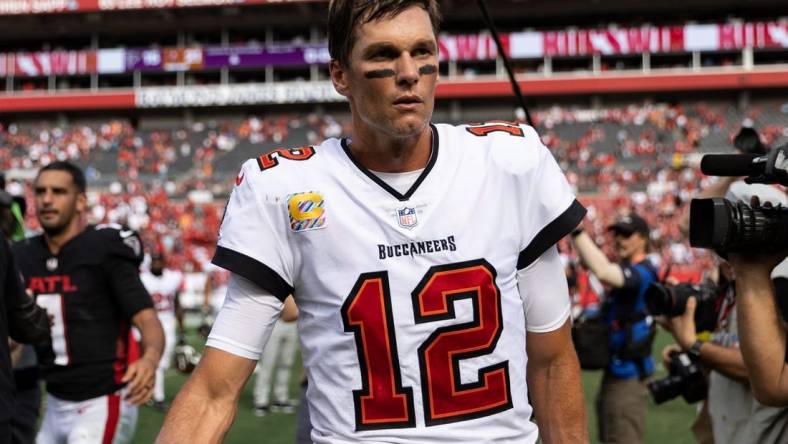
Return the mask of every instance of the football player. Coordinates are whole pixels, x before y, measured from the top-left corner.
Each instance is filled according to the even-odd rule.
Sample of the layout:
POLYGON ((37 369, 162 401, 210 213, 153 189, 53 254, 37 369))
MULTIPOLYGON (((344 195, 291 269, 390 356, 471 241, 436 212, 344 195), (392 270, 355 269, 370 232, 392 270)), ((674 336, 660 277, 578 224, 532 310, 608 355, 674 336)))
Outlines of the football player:
POLYGON ((40 170, 34 182, 34 196, 37 219, 45 232, 14 244, 14 251, 27 287, 35 295, 36 303, 47 311, 51 321, 52 345, 37 351, 48 395, 44 417, 37 438, 38 444, 61 443, 131 442, 136 424, 137 406, 152 396, 155 373, 164 345, 164 336, 150 297, 140 280, 138 268, 143 256, 141 240, 136 233, 116 227, 85 225, 86 185, 83 171, 69 162, 53 162, 40 170), (130 338, 130 328, 133 324, 141 333, 142 355, 135 360, 133 354, 139 354, 130 338))
POLYGON ((266 342, 286 297, 292 293, 299 308, 298 326, 303 359, 309 382, 307 395, 314 443, 440 442, 445 443, 535 443, 541 433, 543 443, 588 441, 579 366, 570 335, 570 298, 556 243, 577 226, 585 214, 554 158, 531 127, 501 122, 458 126, 431 124, 438 75, 437 0, 334 0, 329 3, 330 74, 336 90, 349 100, 353 126, 351 137, 325 140, 321 145, 277 150, 244 163, 229 201, 213 262, 232 272, 226 300, 214 324, 202 361, 175 400, 160 434, 159 442, 219 442, 231 425, 240 393, 266 342))
POLYGON ((166 261, 164 256, 160 253, 152 254, 149 270, 141 272, 141 279, 145 287, 152 298, 155 308, 164 331, 165 339, 164 351, 156 371, 153 399, 153 405, 157 410, 165 411, 167 407, 165 400, 164 374, 171 364, 177 339, 176 334, 183 335, 182 312, 180 306, 178 293, 183 284, 183 275, 179 271, 165 268, 166 261))

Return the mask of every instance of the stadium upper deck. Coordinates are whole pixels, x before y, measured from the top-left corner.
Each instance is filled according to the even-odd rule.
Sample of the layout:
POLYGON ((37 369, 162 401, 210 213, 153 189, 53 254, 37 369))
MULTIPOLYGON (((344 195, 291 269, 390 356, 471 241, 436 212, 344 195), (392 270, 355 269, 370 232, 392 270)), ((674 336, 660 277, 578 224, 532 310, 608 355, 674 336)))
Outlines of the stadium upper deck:
MULTIPOLYGON (((324 30, 326 1, 270 0, 9 0, 0 2, 0 87, 0 112, 45 111, 91 109, 177 108, 295 103, 323 103, 341 100, 328 82, 324 30)), ((788 21, 773 16, 783 2, 771 0, 733 1, 686 0, 681 2, 609 1, 488 0, 489 7, 501 30, 504 44, 529 95, 636 93, 659 91, 774 89, 788 87, 788 21)), ((441 1, 445 17, 444 32, 440 38, 443 80, 437 95, 444 98, 497 97, 510 95, 510 88, 494 45, 472 1, 441 1)))

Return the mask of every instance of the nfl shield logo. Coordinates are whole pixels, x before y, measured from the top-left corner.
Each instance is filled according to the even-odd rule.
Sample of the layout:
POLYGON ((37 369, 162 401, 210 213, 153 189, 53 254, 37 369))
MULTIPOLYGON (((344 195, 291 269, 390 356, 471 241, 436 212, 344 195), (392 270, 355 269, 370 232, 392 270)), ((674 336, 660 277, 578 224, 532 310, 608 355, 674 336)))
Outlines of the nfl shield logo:
POLYGON ((398 222, 400 226, 407 229, 411 229, 417 225, 417 216, 415 208, 405 207, 397 210, 398 218, 398 222))

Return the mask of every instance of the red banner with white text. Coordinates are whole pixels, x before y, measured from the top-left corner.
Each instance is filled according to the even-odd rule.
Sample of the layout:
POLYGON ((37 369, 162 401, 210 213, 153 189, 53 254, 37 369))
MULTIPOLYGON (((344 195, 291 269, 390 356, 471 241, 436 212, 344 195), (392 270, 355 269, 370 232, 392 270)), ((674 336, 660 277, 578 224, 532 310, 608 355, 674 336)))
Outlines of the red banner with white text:
POLYGON ((159 9, 165 9, 195 7, 236 6, 263 4, 278 4, 308 2, 314 2, 320 0, 0 0, 0 15, 18 15, 41 14, 72 13, 124 10, 159 9))

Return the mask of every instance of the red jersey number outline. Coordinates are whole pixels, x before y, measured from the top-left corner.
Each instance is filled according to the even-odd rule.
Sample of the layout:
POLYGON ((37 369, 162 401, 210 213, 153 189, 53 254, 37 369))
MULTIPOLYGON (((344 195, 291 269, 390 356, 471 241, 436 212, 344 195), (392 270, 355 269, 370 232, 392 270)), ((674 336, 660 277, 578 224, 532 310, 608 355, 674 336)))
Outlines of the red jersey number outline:
POLYGON ((315 149, 311 146, 305 146, 298 148, 282 148, 276 149, 266 154, 261 155, 256 159, 261 170, 261 172, 279 165, 279 158, 284 158, 289 160, 300 161, 308 160, 310 158, 315 154, 315 149))
MULTIPOLYGON (((462 299, 472 299, 475 314, 471 322, 438 328, 418 347, 425 421, 427 426, 456 422, 490 415, 513 408, 507 360, 478 370, 478 382, 465 384, 460 381, 460 360, 490 354, 495 348, 503 330, 500 291, 495 282, 496 270, 484 259, 432 267, 411 294, 416 324, 455 318, 454 303, 462 299)), ((387 271, 360 275, 341 310, 345 331, 354 333, 361 372, 362 389, 353 391, 357 431, 415 426, 412 387, 403 387, 397 351, 387 271)))
POLYGON ((412 389, 403 387, 397 349, 391 303, 390 290, 387 271, 361 274, 343 305, 341 312, 346 332, 354 332, 361 371, 362 389, 353 391, 357 431, 368 430, 415 427, 414 405, 412 389))
POLYGON ((469 125, 465 129, 472 134, 479 137, 485 137, 491 133, 496 132, 504 132, 516 137, 524 137, 523 129, 516 123, 504 121, 493 121, 484 123, 469 125))

